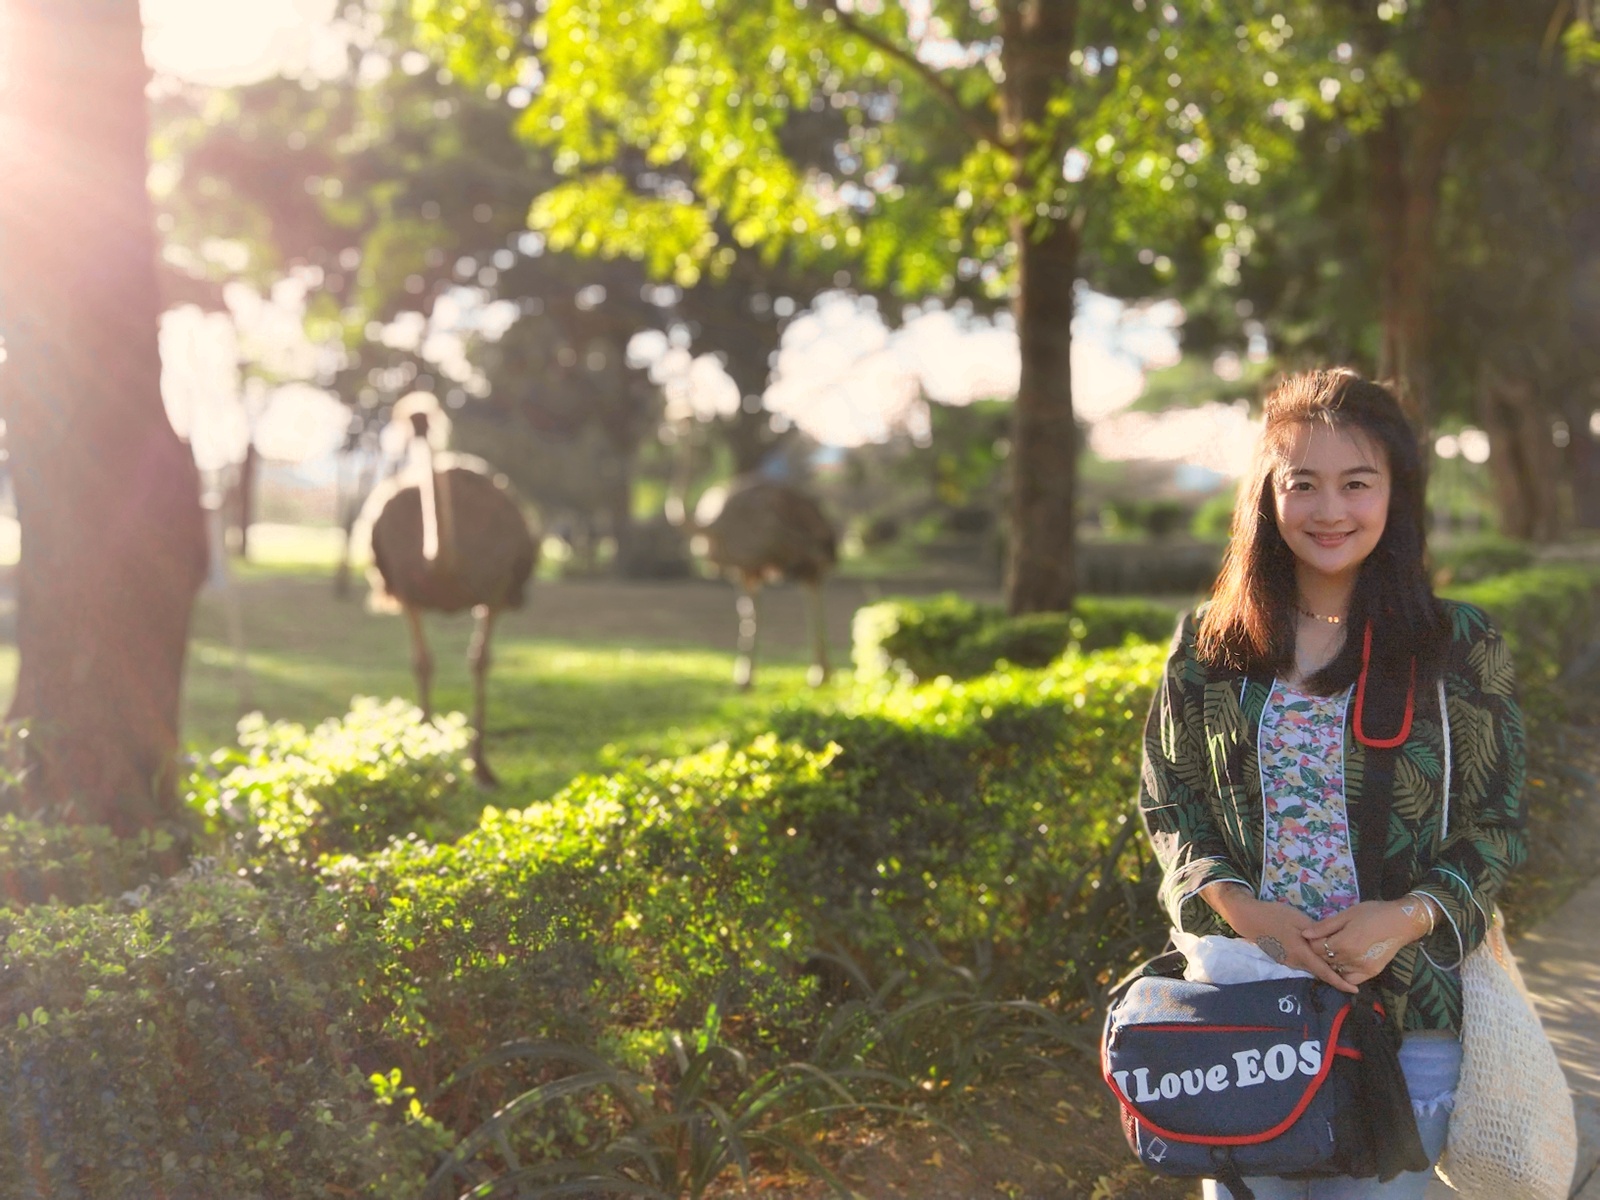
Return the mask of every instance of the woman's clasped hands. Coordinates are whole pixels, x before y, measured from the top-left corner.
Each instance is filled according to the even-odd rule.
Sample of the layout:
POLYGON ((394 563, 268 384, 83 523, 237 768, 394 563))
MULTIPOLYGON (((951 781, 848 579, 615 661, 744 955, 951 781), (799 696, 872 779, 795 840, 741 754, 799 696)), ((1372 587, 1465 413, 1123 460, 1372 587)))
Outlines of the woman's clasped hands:
POLYGON ((1305 927, 1301 932, 1303 939, 1315 950, 1320 950, 1346 983, 1358 985, 1378 975, 1402 947, 1426 935, 1434 925, 1429 900, 1415 893, 1409 893, 1397 901, 1364 901, 1305 927))
POLYGON ((1250 941, 1276 962, 1300 969, 1346 993, 1355 993, 1360 984, 1378 975, 1402 947, 1427 933, 1432 924, 1425 899, 1412 893, 1397 901, 1364 901, 1318 922, 1291 905, 1258 899, 1236 884, 1218 884, 1207 890, 1206 899, 1240 937, 1250 941))

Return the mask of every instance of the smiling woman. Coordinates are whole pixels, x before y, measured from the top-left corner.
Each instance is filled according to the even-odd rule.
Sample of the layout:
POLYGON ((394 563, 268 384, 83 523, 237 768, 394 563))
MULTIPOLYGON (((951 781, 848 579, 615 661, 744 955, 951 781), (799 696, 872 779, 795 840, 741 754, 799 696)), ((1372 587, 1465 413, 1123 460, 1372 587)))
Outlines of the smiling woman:
POLYGON ((332 27, 338 0, 194 0, 142 0, 146 57, 154 71, 193 82, 224 86, 255 82, 275 74, 305 71, 320 73, 320 65, 336 58, 342 66, 343 43, 332 27))
POLYGON ((1140 809, 1163 870, 1162 896, 1174 926, 1198 935, 1222 934, 1252 941, 1262 953, 1350 994, 1369 982, 1383 1001, 1387 1036, 1397 1049, 1421 1140, 1402 1173, 1389 1180, 1249 1178, 1249 1190, 1207 1180, 1206 1200, 1253 1195, 1269 1200, 1422 1200, 1444 1138, 1461 1055, 1460 963, 1484 937, 1497 891, 1523 856, 1523 730, 1504 644, 1485 612, 1433 596, 1426 572, 1420 446, 1393 392, 1348 370, 1289 376, 1266 397, 1261 442, 1239 492, 1233 535, 1215 597, 1182 624, 1146 726, 1140 809))

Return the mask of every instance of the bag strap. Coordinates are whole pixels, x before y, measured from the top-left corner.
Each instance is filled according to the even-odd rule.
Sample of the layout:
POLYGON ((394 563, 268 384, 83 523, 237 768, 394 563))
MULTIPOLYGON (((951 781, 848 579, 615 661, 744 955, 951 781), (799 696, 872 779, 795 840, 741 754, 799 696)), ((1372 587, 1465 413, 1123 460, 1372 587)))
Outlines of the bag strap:
MULTIPOLYGON (((1411 880, 1398 861, 1386 864, 1384 860, 1398 756, 1403 753, 1403 742, 1390 744, 1365 741, 1365 766, 1361 802, 1350 815, 1355 828, 1357 845, 1356 866, 1358 886, 1363 899, 1398 900, 1411 887, 1411 880)), ((1444 836, 1448 835, 1449 803, 1452 765, 1449 718, 1442 675, 1435 684, 1444 742, 1444 836)), ((1389 708, 1398 709, 1404 694, 1398 687, 1399 679, 1390 679, 1387 700, 1389 708)), ((1373 695, 1374 711, 1384 691, 1373 695)), ((1412 702, 1404 700, 1408 710, 1412 702)))

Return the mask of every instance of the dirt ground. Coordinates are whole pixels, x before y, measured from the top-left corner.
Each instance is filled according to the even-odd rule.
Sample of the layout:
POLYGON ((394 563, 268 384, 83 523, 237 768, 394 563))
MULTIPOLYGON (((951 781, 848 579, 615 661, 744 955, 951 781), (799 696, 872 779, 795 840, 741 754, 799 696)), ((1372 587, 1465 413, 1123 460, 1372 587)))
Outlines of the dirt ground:
MULTIPOLYGON (((948 1127, 865 1124, 834 1129, 820 1150, 845 1184, 866 1200, 1192 1200, 1200 1195, 1197 1183, 1160 1178, 1137 1163, 1126 1145, 1110 1093, 1093 1064, 1081 1059, 1069 1059, 989 1088, 966 1112, 947 1118, 948 1127)), ((753 1181, 751 1192, 771 1200, 824 1200, 835 1193, 822 1181, 771 1177, 753 1181)), ((727 1191, 725 1200, 743 1194, 736 1186, 727 1191)))

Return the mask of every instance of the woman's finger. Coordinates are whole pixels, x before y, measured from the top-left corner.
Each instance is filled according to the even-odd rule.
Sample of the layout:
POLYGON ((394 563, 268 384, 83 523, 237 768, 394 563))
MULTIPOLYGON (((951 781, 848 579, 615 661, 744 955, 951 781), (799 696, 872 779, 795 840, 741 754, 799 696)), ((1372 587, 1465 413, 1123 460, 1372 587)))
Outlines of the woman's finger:
POLYGON ((1309 943, 1306 947, 1312 966, 1308 968, 1319 978, 1343 991, 1353 992, 1356 988, 1339 969, 1345 959, 1337 948, 1328 943, 1328 938, 1316 943, 1309 943))
POLYGON ((1352 910, 1344 910, 1312 924, 1301 930, 1303 936, 1309 940, 1330 937, 1345 928, 1350 923, 1352 910))
POLYGON ((1322 981, 1342 991, 1354 993, 1357 989, 1355 985, 1347 981, 1337 970, 1333 960, 1314 954, 1303 954, 1298 957, 1299 961, 1295 964, 1308 971, 1322 981))

